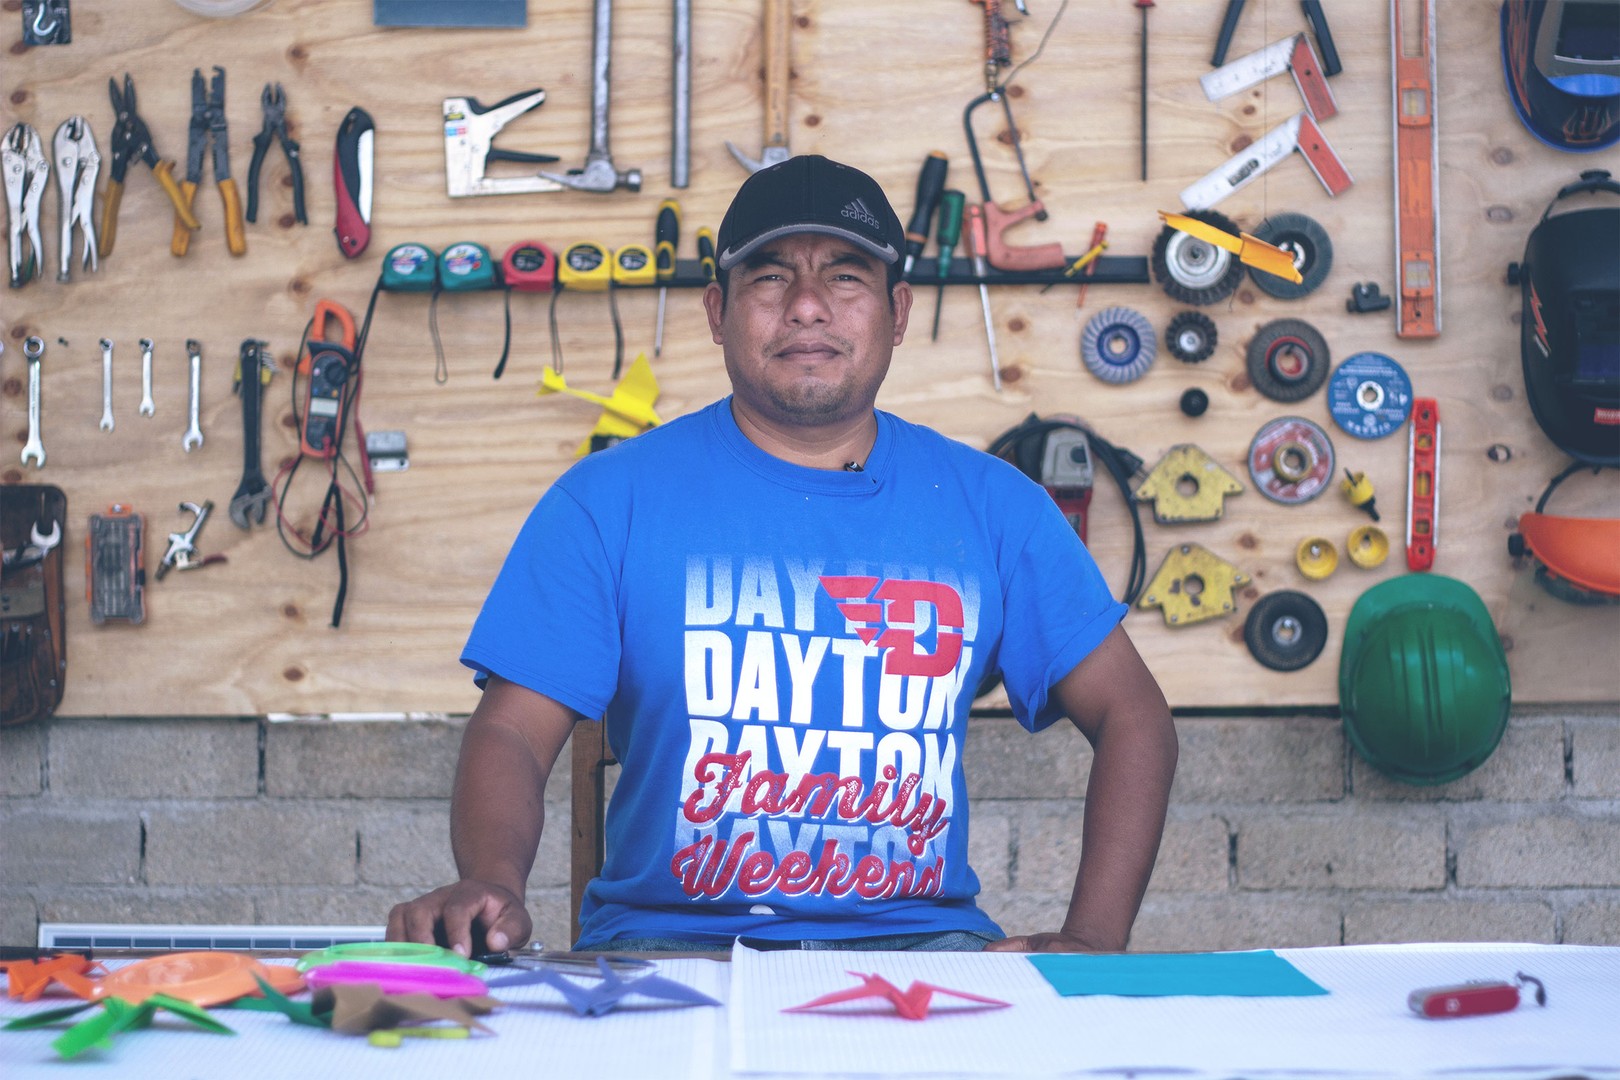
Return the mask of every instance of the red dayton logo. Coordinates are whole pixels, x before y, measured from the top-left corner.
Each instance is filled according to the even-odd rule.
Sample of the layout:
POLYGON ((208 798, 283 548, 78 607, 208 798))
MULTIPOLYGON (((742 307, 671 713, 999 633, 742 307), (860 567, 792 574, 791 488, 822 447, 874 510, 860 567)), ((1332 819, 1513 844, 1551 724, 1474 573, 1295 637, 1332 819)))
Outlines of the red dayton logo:
POLYGON ((964 613, 960 595, 949 586, 936 582, 894 579, 884 581, 872 576, 821 576, 819 581, 863 642, 889 651, 883 670, 889 674, 937 677, 952 673, 961 656, 964 613), (935 611, 938 628, 934 653, 917 652, 917 630, 927 624, 918 617, 917 603, 929 604, 935 611))

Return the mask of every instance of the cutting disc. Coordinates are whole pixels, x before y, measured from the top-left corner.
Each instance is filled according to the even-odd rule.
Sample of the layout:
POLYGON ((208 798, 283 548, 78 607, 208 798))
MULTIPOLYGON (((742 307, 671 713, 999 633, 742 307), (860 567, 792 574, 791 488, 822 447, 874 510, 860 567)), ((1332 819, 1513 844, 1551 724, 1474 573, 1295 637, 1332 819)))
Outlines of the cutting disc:
POLYGON ((1319 425, 1300 417, 1284 417, 1268 422, 1256 435, 1249 450, 1248 467, 1257 489, 1268 499, 1290 505, 1304 503, 1316 497, 1329 487, 1334 473, 1334 451, 1326 432, 1319 425))
POLYGON ((1091 319, 1083 330, 1080 343, 1083 363, 1092 373, 1107 382, 1117 384, 1131 382, 1145 374, 1155 358, 1157 345, 1155 332, 1146 318, 1134 310, 1123 307, 1113 307, 1101 311, 1091 319))
POLYGON ((1366 440, 1382 438, 1398 430, 1410 415, 1413 397, 1411 381, 1399 364, 1388 356, 1374 352, 1360 352, 1346 359, 1329 379, 1327 395, 1330 414, 1339 427, 1349 435, 1366 440))
POLYGON ((1245 621, 1244 632, 1245 642, 1256 661, 1274 671, 1294 671, 1309 665, 1321 653, 1327 638, 1327 620, 1321 607, 1309 595, 1291 590, 1268 593, 1253 605, 1245 621))

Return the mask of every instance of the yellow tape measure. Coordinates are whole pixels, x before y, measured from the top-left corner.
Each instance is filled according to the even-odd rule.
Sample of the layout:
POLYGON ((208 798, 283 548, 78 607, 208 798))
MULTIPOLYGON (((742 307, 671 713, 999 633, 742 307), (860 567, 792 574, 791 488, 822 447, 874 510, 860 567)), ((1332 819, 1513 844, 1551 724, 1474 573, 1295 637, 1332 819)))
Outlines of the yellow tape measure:
POLYGON ((628 244, 615 251, 612 260, 612 280, 615 285, 651 285, 656 282, 657 269, 652 249, 640 244, 628 244))
POLYGON ((584 291, 605 291, 611 283, 613 271, 610 250, 603 245, 595 242, 585 241, 573 245, 565 250, 558 266, 558 281, 563 288, 584 291))

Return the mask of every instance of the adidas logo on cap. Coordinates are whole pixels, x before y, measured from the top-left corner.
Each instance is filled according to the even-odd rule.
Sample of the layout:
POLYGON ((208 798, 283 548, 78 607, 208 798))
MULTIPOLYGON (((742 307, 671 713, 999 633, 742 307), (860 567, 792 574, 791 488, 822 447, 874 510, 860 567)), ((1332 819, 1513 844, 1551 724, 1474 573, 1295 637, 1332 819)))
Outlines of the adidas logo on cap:
POLYGON ((857 198, 846 205, 841 212, 842 216, 856 220, 874 230, 882 230, 879 220, 866 206, 862 199, 857 198))

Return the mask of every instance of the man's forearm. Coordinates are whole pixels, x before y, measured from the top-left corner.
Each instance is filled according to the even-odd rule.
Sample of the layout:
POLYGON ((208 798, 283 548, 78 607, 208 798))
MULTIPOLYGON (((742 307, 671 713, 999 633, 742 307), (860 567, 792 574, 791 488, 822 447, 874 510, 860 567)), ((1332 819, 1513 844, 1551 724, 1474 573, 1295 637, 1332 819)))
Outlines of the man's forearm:
POLYGON ((1064 930, 1097 950, 1123 951, 1152 871, 1161 837, 1178 752, 1173 723, 1163 705, 1143 706, 1139 715, 1111 717, 1094 745, 1094 756, 1085 803, 1082 854, 1064 930))
POLYGON ((522 897, 542 831, 544 814, 543 794, 548 774, 521 733, 495 719, 474 715, 465 734, 457 769, 451 808, 451 836, 453 852, 460 877, 496 884, 522 897))

